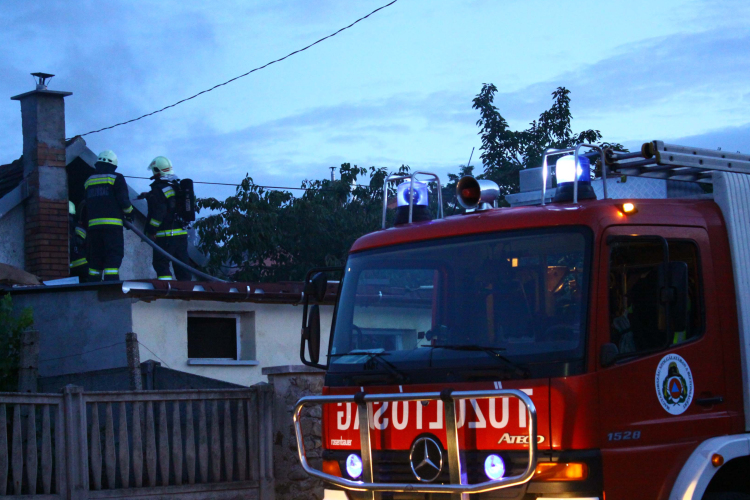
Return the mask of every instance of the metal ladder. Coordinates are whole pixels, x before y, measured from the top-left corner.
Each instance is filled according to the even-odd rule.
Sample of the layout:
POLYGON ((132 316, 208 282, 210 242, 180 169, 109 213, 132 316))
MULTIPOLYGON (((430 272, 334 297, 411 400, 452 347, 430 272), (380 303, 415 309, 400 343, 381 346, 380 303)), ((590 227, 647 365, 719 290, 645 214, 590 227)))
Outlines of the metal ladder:
POLYGON ((750 155, 738 153, 730 153, 722 151, 669 144, 659 141, 651 141, 643 144, 639 152, 621 153, 608 149, 604 150, 603 182, 606 186, 607 173, 691 182, 712 183, 712 172, 717 171, 750 174, 750 155))

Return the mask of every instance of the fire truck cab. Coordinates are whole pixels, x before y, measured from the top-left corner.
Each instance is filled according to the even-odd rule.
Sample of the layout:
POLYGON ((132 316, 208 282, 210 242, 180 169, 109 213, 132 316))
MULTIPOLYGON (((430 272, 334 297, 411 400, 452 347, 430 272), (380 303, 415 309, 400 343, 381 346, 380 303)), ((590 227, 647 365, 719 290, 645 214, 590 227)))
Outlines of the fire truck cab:
POLYGON ((556 159, 557 193, 553 202, 526 207, 493 208, 498 186, 466 177, 458 183, 458 200, 471 211, 442 218, 442 200, 437 200, 438 218, 429 221, 427 175, 391 176, 384 187, 383 229, 356 240, 342 272, 326 364, 319 364, 320 327, 318 305, 325 291, 330 268, 308 273, 300 354, 304 363, 326 369, 324 394, 300 399, 294 413, 301 464, 311 475, 328 481, 327 497, 402 499, 474 498, 479 499, 750 499, 750 390, 747 352, 750 328, 750 156, 653 142, 634 153, 619 153, 589 145, 545 152, 543 170, 545 191, 548 160, 556 159), (710 183, 714 193, 699 199, 609 199, 606 180, 615 174, 710 183), (320 471, 308 463, 300 420, 306 406, 322 405, 323 462, 320 471), (589 161, 600 160, 605 196, 597 201, 588 181, 589 161), (385 228, 389 182, 403 181, 395 191, 399 203, 395 227, 385 228))

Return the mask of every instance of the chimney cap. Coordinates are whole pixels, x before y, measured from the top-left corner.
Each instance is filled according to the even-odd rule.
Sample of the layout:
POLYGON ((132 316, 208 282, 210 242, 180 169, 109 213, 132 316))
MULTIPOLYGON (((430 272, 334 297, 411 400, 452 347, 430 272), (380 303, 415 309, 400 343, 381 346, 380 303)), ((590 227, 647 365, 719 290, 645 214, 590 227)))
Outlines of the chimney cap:
POLYGON ((32 76, 38 79, 36 82, 36 90, 47 90, 47 85, 50 79, 56 75, 40 72, 35 73, 31 73, 32 76))

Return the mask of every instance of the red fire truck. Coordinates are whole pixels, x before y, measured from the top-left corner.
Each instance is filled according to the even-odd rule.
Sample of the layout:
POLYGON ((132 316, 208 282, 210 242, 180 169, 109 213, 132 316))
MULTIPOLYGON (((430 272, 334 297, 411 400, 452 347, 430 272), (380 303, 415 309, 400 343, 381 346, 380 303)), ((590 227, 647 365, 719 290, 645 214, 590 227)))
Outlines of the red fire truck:
POLYGON ((303 363, 326 369, 324 395, 301 398, 294 412, 300 461, 308 473, 332 485, 326 494, 340 498, 493 499, 750 499, 750 375, 748 371, 750 306, 750 156, 653 142, 630 154, 586 145, 544 152, 541 204, 514 208, 493 208, 499 191, 494 183, 464 177, 458 184, 457 197, 468 213, 444 218, 439 198, 435 220, 430 220, 428 180, 441 189, 437 176, 422 173, 389 177, 384 188, 383 229, 355 241, 341 276, 325 366, 320 363, 320 304, 333 268, 314 270, 308 275, 301 345, 303 363), (606 182, 614 176, 635 176, 711 184, 713 193, 690 199, 610 199, 606 182), (323 468, 313 468, 307 460, 300 417, 309 405, 323 405, 323 468), (590 161, 601 161, 604 196, 597 200, 590 182, 590 161), (387 203, 391 182, 398 182, 396 224, 386 229, 387 203), (547 201, 548 162, 555 160, 557 187, 553 200, 547 201))

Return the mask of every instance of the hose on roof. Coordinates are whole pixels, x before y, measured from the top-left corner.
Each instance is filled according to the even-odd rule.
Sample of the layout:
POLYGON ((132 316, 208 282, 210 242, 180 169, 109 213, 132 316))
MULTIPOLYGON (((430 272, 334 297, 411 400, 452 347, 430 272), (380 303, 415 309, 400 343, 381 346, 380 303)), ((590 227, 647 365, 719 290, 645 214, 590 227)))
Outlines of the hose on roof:
POLYGON ((130 222, 126 220, 122 220, 125 227, 131 230, 145 242, 155 250, 170 260, 175 264, 192 273, 207 280, 217 282, 222 282, 226 283, 227 281, 220 279, 197 270, 181 261, 170 254, 163 249, 138 229, 130 222))

